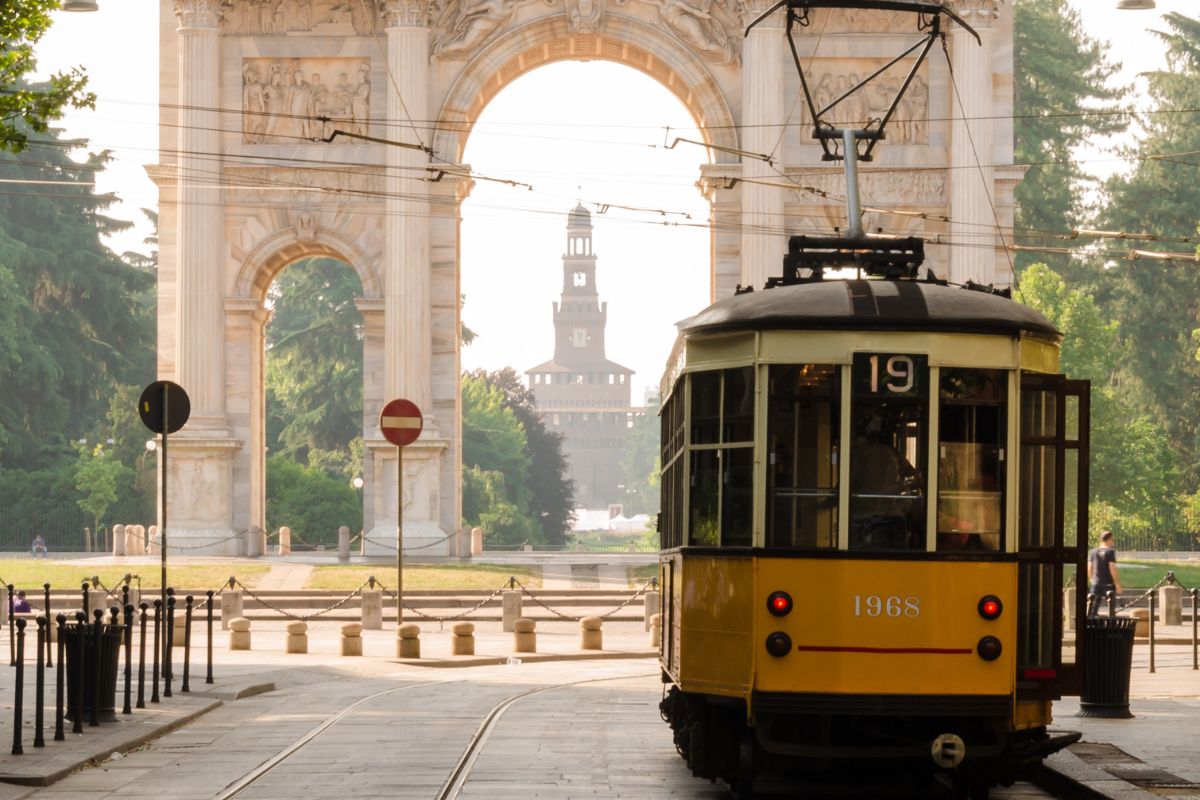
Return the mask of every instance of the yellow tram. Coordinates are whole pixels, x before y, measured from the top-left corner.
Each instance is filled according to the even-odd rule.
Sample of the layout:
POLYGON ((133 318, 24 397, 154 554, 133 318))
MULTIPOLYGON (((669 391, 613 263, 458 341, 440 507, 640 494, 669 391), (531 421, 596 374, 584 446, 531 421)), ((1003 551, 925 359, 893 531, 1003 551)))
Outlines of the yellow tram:
POLYGON ((880 759, 930 777, 942 773, 964 794, 984 798, 991 782, 1011 782, 1015 770, 1066 743, 1047 734, 1053 698, 1078 693, 1083 654, 1070 638, 1064 644, 1064 616, 1084 617, 1083 597, 1064 611, 1064 581, 1082 568, 1087 538, 1088 384, 1058 374, 1060 335, 1045 317, 985 287, 961 288, 910 276, 824 281, 819 270, 807 279, 774 280, 771 287, 726 298, 684 321, 662 385, 662 491, 660 579, 663 590, 661 665, 668 688, 661 710, 695 775, 728 781, 741 797, 752 797, 756 774, 779 769, 817 775, 880 759))

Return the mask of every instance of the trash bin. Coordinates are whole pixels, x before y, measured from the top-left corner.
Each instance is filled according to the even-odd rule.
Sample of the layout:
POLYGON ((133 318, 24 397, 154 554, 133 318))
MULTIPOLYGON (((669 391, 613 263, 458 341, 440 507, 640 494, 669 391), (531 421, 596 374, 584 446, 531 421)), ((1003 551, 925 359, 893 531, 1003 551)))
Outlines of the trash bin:
POLYGON ((1091 617, 1086 620, 1084 632, 1084 683, 1078 716, 1123 719, 1133 717, 1129 709, 1129 687, 1136 620, 1128 617, 1091 617))
POLYGON ((108 624, 101 625, 100 659, 96 664, 96 625, 90 624, 68 624, 63 631, 67 679, 67 706, 65 717, 74 721, 79 713, 84 721, 90 720, 92 703, 96 701, 98 721, 113 722, 117 719, 115 710, 119 655, 124 635, 124 626, 108 624), (82 684, 79 676, 82 658, 82 684))

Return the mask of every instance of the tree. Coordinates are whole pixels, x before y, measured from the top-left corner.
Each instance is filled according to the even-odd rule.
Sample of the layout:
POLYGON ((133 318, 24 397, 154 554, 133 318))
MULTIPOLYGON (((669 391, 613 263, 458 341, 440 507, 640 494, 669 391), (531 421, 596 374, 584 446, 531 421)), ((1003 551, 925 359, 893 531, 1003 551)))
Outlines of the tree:
MULTIPOLYGON (((1197 438, 1200 415, 1200 363, 1193 356, 1191 333, 1200 318, 1200 272, 1171 263, 1139 261, 1110 263, 1104 271, 1104 301, 1106 314, 1121 321, 1121 337, 1132 356, 1124 369, 1126 395, 1144 412, 1162 421, 1171 446, 1177 457, 1188 493, 1200 489, 1200 455, 1197 438)), ((1195 236, 1200 215, 1200 181, 1196 181, 1195 159, 1171 155, 1200 151, 1200 131, 1192 113, 1170 113, 1175 110, 1200 108, 1200 21, 1177 13, 1163 15, 1169 29, 1158 33, 1167 54, 1168 69, 1145 75, 1154 109, 1164 112, 1143 114, 1139 120, 1144 132, 1136 146, 1126 149, 1130 156, 1142 156, 1129 174, 1116 177, 1106 185, 1110 201, 1101 220, 1105 228, 1158 236, 1153 249, 1193 253, 1194 246, 1170 238, 1195 236)))
POLYGON ((267 330, 268 445, 272 452, 284 453, 303 463, 311 450, 346 451, 351 441, 361 435, 363 399, 362 342, 362 318, 353 301, 362 293, 357 275, 349 266, 331 258, 311 258, 295 263, 280 275, 269 293, 275 315, 267 330))
POLYGON ((540 524, 545 543, 553 545, 564 544, 574 516, 574 484, 567 476, 567 464, 562 449, 562 436, 547 429, 536 406, 534 395, 510 366, 494 372, 474 371, 471 376, 482 380, 499 389, 503 396, 505 406, 510 409, 525 432, 525 453, 528 458, 529 515, 540 524))
POLYGON ((132 470, 124 466, 113 457, 110 451, 105 451, 102 446, 98 445, 91 449, 84 447, 80 449, 80 460, 76 471, 75 486, 83 495, 76 503, 86 513, 90 514, 94 521, 93 531, 99 532, 101 524, 110 507, 117 501, 119 484, 132 482, 132 470))
POLYGON ((28 86, 25 77, 36 69, 35 46, 52 24, 51 12, 61 6, 59 0, 23 0, 19 2, 0 3, 0 150, 19 153, 28 146, 28 132, 46 133, 50 121, 60 118, 65 107, 94 108, 95 94, 85 91, 87 79, 81 68, 73 68, 68 72, 55 74, 44 85, 28 86))
POLYGON ((636 416, 628 433, 625 452, 620 463, 620 468, 627 501, 626 513, 643 513, 654 515, 659 511, 661 499, 659 491, 660 449, 660 427, 658 413, 659 402, 656 397, 646 405, 644 413, 636 416))
MULTIPOLYGON (((1048 244, 1046 232, 1065 232, 1079 227, 1096 213, 1084 201, 1095 182, 1069 155, 1092 137, 1123 132, 1128 126, 1128 116, 1112 113, 1128 89, 1108 85, 1120 66, 1106 57, 1106 46, 1084 33, 1078 12, 1065 0, 1017 0, 1014 5, 1015 89, 1015 160, 1030 167, 1015 190, 1017 239, 1020 243, 1035 246, 1048 244)), ((1036 259, 1045 261, 1061 274, 1071 276, 1076 270, 1069 256, 1045 256, 1025 253, 1017 255, 1019 268, 1036 259)))
POLYGON ((362 507, 355 490, 344 479, 332 477, 320 468, 301 466, 285 455, 273 455, 267 461, 267 525, 269 530, 276 530, 283 525, 289 527, 302 543, 336 545, 338 527, 346 524, 352 530, 360 530, 362 526, 362 507))

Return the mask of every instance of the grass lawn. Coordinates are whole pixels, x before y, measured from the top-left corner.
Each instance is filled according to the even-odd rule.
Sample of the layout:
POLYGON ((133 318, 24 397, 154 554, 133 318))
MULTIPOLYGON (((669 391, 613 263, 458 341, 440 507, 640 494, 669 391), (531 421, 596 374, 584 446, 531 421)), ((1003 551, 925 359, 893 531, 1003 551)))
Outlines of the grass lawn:
MULTIPOLYGON (((404 585, 406 590, 425 590, 448 589, 455 590, 474 589, 495 590, 512 575, 528 588, 539 588, 541 584, 541 570, 537 568, 485 564, 473 565, 445 564, 406 566, 404 570, 404 585)), ((372 566, 320 566, 315 568, 306 585, 308 589, 354 590, 373 575, 389 589, 394 589, 396 584, 396 569, 394 564, 381 564, 372 566)))
POLYGON ((1153 586, 1169 571, 1173 571, 1177 579, 1187 588, 1200 587, 1200 561, 1187 562, 1147 561, 1122 561, 1118 553, 1118 574, 1123 588, 1144 590, 1153 586))
POLYGON ((632 567, 628 567, 627 572, 628 582, 631 587, 635 588, 639 588, 652 578, 657 576, 659 565, 656 563, 632 567))
MULTIPOLYGON (((142 588, 159 588, 161 571, 157 564, 139 564, 126 567, 85 565, 50 559, 19 558, 15 559, 0 559, 0 579, 6 584, 10 583, 20 590, 40 589, 44 583, 50 583, 53 589, 79 588, 83 581, 97 575, 110 588, 117 586, 128 572, 139 576, 142 588)), ((252 588, 269 569, 269 565, 255 565, 222 563, 209 565, 195 564, 168 567, 168 583, 178 589, 197 592, 220 588, 220 584, 233 575, 252 588)))

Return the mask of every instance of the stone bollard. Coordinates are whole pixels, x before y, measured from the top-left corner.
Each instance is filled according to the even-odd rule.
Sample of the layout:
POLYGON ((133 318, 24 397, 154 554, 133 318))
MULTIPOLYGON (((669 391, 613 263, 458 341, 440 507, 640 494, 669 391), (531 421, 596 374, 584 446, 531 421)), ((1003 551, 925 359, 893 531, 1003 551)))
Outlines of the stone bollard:
POLYGON ((420 659, 420 642, 419 638, 420 630, 418 624, 407 623, 400 626, 397 631, 397 658, 420 659))
POLYGON ((1170 585, 1159 588, 1158 618, 1163 625, 1183 625, 1182 613, 1183 603, 1183 590, 1180 586, 1170 585))
POLYGON ((121 524, 113 526, 112 533, 112 555, 115 557, 122 557, 127 554, 126 539, 126 526, 121 524))
POLYGON ((279 529, 278 535, 279 541, 279 556, 287 556, 291 554, 291 531, 289 527, 284 526, 279 529))
POLYGON ((89 591, 89 608, 93 613, 95 609, 104 609, 107 615, 108 610, 111 605, 117 604, 117 601, 109 602, 109 598, 107 592, 101 588, 91 588, 89 591))
POLYGON ((287 635, 285 653, 292 654, 306 654, 308 650, 307 623, 304 621, 289 621, 286 626, 287 635))
POLYGON ((457 622, 452 627, 453 634, 451 642, 452 647, 451 650, 451 655, 474 655, 475 651, 474 626, 473 623, 467 622, 457 622))
POLYGON ((515 619, 513 630, 514 634, 514 652, 521 653, 536 653, 536 621, 528 618, 515 619))
POLYGON ((348 526, 343 525, 338 528, 337 534, 338 536, 338 560, 341 562, 348 562, 350 557, 350 530, 348 526))
POLYGON ((341 633, 340 654, 343 656, 362 656, 363 652, 362 637, 361 639, 362 625, 359 623, 346 623, 341 625, 341 633))
POLYGON ((228 650, 251 650, 251 621, 243 617, 232 618, 228 620, 229 638, 228 650))
POLYGON ((1075 604, 1078 591, 1076 587, 1068 587, 1063 590, 1063 599, 1064 631, 1070 631, 1075 629, 1075 621, 1076 613, 1075 604))
POLYGON ((364 630, 382 630, 383 626, 382 603, 382 589, 364 589, 361 593, 361 625, 364 630))
POLYGON ((649 644, 653 647, 661 649, 661 614, 656 613, 650 617, 649 636, 649 644))
POLYGON ((243 613, 243 595, 241 590, 227 590, 221 592, 220 612, 222 629, 228 629, 230 620, 242 617, 243 613))
POLYGON ((148 528, 147 537, 147 547, 149 555, 160 555, 160 550, 158 528, 155 524, 148 528))
POLYGON ((659 591, 649 590, 644 594, 644 630, 649 631, 652 625, 652 618, 661 612, 661 595, 659 591))
MULTIPOLYGON (((131 584, 129 590, 129 602, 136 610, 141 602, 140 591, 141 591, 139 587, 131 584)), ((57 626, 49 626, 53 628, 57 626)))
POLYGON ((147 554, 147 527, 140 524, 136 526, 135 537, 136 555, 142 556, 147 554))
POLYGON ((126 555, 133 556, 141 555, 139 548, 138 534, 137 532, 138 526, 134 525, 129 525, 125 527, 124 539, 126 555))
POLYGON ((584 617, 580 622, 580 648, 586 650, 602 650, 602 619, 599 617, 592 616, 590 617, 584 617))
POLYGON ((473 527, 470 532, 471 540, 471 547, 470 551, 472 556, 482 555, 483 551, 483 533, 482 529, 478 527, 473 527))
POLYGON ((522 599, 520 591, 508 590, 502 592, 502 630, 505 632, 513 632, 516 621, 522 617, 522 599))
POLYGON ((1135 638, 1146 638, 1149 634, 1149 624, 1150 610, 1147 608, 1135 608, 1130 610, 1129 615, 1136 620, 1134 634, 1135 638))

